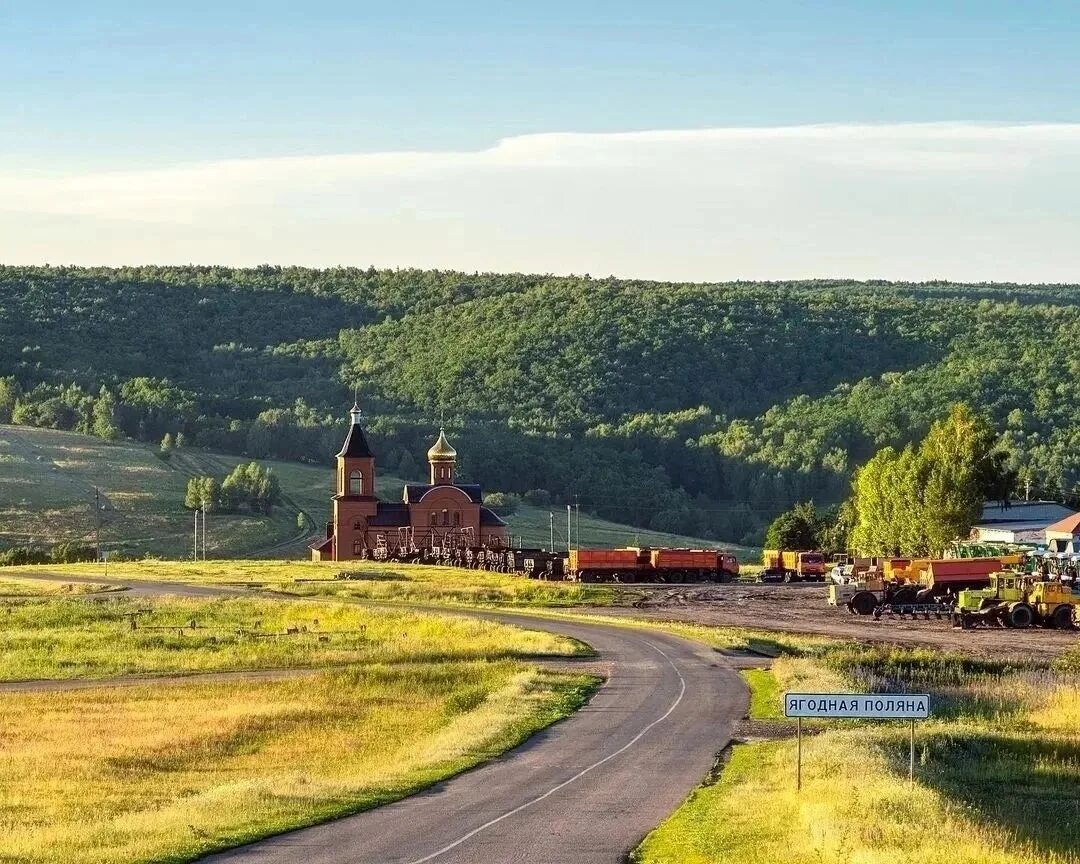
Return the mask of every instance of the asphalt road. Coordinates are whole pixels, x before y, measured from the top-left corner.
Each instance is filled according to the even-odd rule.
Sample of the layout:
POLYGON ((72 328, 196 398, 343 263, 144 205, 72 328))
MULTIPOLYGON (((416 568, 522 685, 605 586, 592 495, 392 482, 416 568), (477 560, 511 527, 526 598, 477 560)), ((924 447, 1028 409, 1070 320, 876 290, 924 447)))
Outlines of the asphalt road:
MULTIPOLYGON (((705 778, 747 707, 748 694, 733 664, 708 647, 673 636, 635 629, 508 614, 463 612, 529 628, 563 634, 591 644, 608 670, 608 678, 585 707, 502 756, 401 801, 324 824, 283 834, 204 859, 233 864, 512 864, 617 864, 705 778)), ((206 586, 183 586, 127 582, 139 594, 188 593, 203 596, 225 592, 206 586)))
POLYGON ((234 864, 376 864, 616 864, 708 774, 718 752, 728 743, 734 723, 746 713, 747 693, 736 671, 718 653, 680 638, 638 630, 500 614, 489 616, 512 624, 564 634, 591 644, 610 668, 609 677, 586 707, 503 756, 404 800, 336 821, 274 837, 206 859, 234 864))

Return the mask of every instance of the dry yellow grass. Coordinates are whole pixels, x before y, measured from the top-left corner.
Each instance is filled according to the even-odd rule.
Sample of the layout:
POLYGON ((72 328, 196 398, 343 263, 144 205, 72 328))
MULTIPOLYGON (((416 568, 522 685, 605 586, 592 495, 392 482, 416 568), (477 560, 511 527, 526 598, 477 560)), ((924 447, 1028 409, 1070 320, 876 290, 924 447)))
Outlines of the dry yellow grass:
POLYGON ((34 579, 2 578, 0 582, 0 598, 67 595, 81 595, 101 593, 120 590, 115 586, 102 583, 74 582, 46 582, 34 579))
POLYGON ((577 707, 586 692, 587 680, 537 672, 512 661, 371 666, 276 682, 95 689, 66 693, 0 694, 0 834, 0 861, 23 864, 110 864, 191 860, 197 855, 397 798, 502 750, 577 707))
MULTIPOLYGON (((143 560, 131 562, 113 562, 109 564, 109 579, 118 579, 215 584, 267 589, 300 596, 321 596, 401 602, 435 602, 467 605, 564 606, 584 603, 601 604, 610 602, 612 594, 610 588, 563 582, 548 582, 480 570, 391 563, 362 562, 244 561, 233 560, 196 562, 143 560), (344 573, 350 575, 349 579, 334 578, 344 573)), ((36 565, 4 568, 2 575, 98 579, 104 577, 102 564, 36 565)))

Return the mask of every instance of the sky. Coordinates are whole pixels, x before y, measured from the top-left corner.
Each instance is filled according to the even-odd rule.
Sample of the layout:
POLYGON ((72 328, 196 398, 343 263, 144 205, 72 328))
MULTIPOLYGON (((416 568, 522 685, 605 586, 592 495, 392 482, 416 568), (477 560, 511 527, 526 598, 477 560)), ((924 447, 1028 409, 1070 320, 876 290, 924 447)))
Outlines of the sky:
POLYGON ((183 263, 415 266, 699 280, 834 277, 1080 282, 1080 19, 1074 3, 784 2, 369 3, 365 2, 28 2, 0 0, 0 263, 104 264, 183 263))

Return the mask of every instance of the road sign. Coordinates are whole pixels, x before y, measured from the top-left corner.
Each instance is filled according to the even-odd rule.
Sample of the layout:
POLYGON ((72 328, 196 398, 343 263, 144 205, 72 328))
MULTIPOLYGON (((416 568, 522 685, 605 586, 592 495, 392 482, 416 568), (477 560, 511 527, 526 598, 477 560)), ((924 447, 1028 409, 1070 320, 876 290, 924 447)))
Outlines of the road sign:
POLYGON ((844 693, 784 693, 784 713, 786 717, 799 718, 821 718, 838 719, 849 718, 872 719, 927 719, 930 712, 930 698, 928 694, 866 694, 844 693))
POLYGON ((797 764, 796 775, 797 789, 801 789, 802 737, 802 718, 835 719, 898 719, 910 721, 909 756, 909 782, 913 783, 915 755, 914 740, 915 721, 928 718, 930 714, 930 698, 928 694, 838 693, 805 693, 793 692, 784 694, 784 716, 797 719, 797 764))

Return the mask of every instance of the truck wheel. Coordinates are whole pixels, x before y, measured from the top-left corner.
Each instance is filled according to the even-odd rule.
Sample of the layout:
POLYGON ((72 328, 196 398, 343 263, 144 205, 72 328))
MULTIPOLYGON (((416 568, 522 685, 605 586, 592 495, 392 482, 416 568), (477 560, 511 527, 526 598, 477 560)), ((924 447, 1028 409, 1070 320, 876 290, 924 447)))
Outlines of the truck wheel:
POLYGON ((1053 627, 1057 629, 1066 630, 1071 630, 1075 628, 1074 617, 1074 607, 1070 604, 1061 604, 1055 608, 1050 618, 1053 627))
POLYGON ((1009 607, 1006 615, 1006 619, 1008 626, 1020 629, 1028 627, 1033 623, 1034 617, 1034 613, 1031 607, 1025 603, 1019 602, 1009 607))
POLYGON ((878 599, 872 592, 866 591, 859 591, 850 600, 849 606, 856 614, 864 616, 873 614, 878 605, 878 599))

